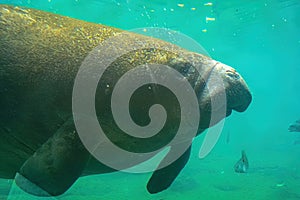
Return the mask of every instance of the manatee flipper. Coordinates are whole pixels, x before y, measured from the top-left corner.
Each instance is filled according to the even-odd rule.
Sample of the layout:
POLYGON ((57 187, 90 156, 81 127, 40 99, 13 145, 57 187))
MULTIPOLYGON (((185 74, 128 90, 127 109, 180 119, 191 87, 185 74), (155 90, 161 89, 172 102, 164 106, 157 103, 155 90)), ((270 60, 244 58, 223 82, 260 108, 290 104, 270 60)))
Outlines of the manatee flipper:
MULTIPOLYGON (((9 194, 9 196, 22 195, 22 199, 25 196, 30 196, 28 195, 35 194, 36 196, 40 196, 47 197, 47 199, 52 196, 49 193, 42 189, 38 186, 20 174, 18 172, 15 177, 15 181, 12 185, 9 194), (19 188, 22 187, 22 189, 19 188), (26 193, 25 191, 26 188, 26 193), (21 187, 18 187, 19 186, 21 187), (27 192, 28 191, 30 192, 27 192)), ((8 199, 10 199, 9 197, 8 199)))
MULTIPOLYGON (((190 156, 191 150, 191 146, 188 147, 188 148, 179 158, 169 165, 165 167, 155 171, 154 172, 148 182, 147 187, 148 192, 152 194, 160 192, 168 188, 172 183, 186 164, 190 156)), ((168 154, 167 155, 162 161, 160 165, 166 160, 167 160, 168 154)), ((177 148, 172 146, 170 152, 171 150, 172 152, 172 148, 177 148)))
POLYGON ((74 183, 81 174, 86 164, 89 157, 89 154, 82 144, 76 132, 73 120, 69 120, 64 123, 62 127, 37 150, 23 165, 20 170, 21 176, 17 176, 15 181, 20 188, 29 193, 35 195, 43 196, 47 193, 54 196, 62 194, 74 183), (29 180, 33 184, 27 184, 29 180), (42 193, 39 191, 45 191, 46 193, 42 193), (36 187, 31 187, 35 185, 36 187))

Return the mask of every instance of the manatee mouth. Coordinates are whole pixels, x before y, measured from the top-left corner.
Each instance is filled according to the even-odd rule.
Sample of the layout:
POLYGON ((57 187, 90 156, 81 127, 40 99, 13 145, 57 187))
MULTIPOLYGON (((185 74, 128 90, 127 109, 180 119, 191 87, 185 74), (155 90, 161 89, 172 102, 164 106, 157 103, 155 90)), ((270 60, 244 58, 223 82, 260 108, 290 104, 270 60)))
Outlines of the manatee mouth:
POLYGON ((238 112, 243 112, 247 109, 251 102, 252 97, 250 98, 248 99, 250 99, 246 104, 242 104, 233 108, 233 110, 237 111, 238 112))

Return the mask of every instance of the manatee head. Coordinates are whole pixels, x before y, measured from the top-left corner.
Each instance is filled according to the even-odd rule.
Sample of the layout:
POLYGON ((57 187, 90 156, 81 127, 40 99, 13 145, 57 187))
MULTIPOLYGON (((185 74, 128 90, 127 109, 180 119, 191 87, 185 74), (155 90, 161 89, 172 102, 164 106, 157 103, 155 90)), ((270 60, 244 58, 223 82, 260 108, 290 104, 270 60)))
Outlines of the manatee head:
POLYGON ((252 100, 252 96, 248 87, 246 83, 240 74, 233 68, 224 64, 204 56, 195 56, 202 61, 193 63, 199 66, 197 66, 200 73, 201 78, 198 78, 195 88, 198 98, 200 114, 200 123, 199 125, 200 129, 205 129, 209 127, 214 125, 224 118, 230 115, 233 110, 239 112, 245 111, 248 107, 252 100))
POLYGON ((234 69, 230 67, 225 65, 221 65, 220 70, 221 74, 223 75, 223 79, 225 84, 227 100, 227 109, 234 110, 238 112, 244 112, 248 107, 252 100, 252 96, 248 87, 246 83, 239 73, 234 69))
POLYGON ((207 128, 208 122, 206 119, 211 119, 210 126, 213 125, 225 117, 229 116, 232 112, 232 110, 239 112, 245 111, 251 102, 252 96, 248 87, 244 80, 238 72, 233 68, 221 63, 217 63, 213 69, 210 75, 207 80, 206 84, 211 87, 205 87, 200 97, 199 101, 200 107, 200 111, 202 116, 201 121, 200 128, 203 124, 207 128), (213 111, 214 113, 215 119, 205 116, 211 116, 213 111), (222 79, 222 82, 218 81, 222 79), (212 103, 213 100, 215 104, 212 103), (212 104, 214 106, 212 109, 212 104), (226 96, 226 98, 223 97, 226 96))

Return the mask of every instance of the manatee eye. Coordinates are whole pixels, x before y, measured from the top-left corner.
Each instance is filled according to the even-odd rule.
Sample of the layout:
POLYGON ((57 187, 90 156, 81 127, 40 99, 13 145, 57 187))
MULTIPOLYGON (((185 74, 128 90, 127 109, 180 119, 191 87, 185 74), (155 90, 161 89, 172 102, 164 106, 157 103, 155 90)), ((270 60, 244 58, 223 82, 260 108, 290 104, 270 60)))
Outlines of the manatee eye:
POLYGON ((237 74, 235 70, 231 69, 230 70, 226 70, 226 74, 230 77, 235 79, 239 79, 240 78, 239 74, 237 74))

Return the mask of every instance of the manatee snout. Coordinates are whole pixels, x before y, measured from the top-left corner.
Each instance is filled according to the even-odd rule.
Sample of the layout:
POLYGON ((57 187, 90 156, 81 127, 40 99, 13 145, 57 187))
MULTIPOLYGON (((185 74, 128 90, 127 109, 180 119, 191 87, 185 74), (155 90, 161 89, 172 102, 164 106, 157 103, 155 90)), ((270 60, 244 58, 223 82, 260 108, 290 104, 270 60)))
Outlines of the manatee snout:
POLYGON ((224 118, 228 116, 232 113, 232 110, 239 112, 245 111, 248 107, 252 100, 252 96, 248 87, 246 83, 240 74, 236 70, 231 67, 213 60, 211 60, 210 66, 213 66, 206 80, 205 88, 200 92, 199 101, 199 107, 201 115, 200 128, 207 128, 214 125, 224 118))
POLYGON ((250 104, 252 100, 252 96, 248 87, 246 83, 240 74, 234 69, 233 68, 223 64, 219 64, 221 65, 221 74, 223 74, 223 78, 225 86, 226 96, 227 105, 227 109, 232 110, 234 110, 238 112, 243 112, 247 109, 250 104))

